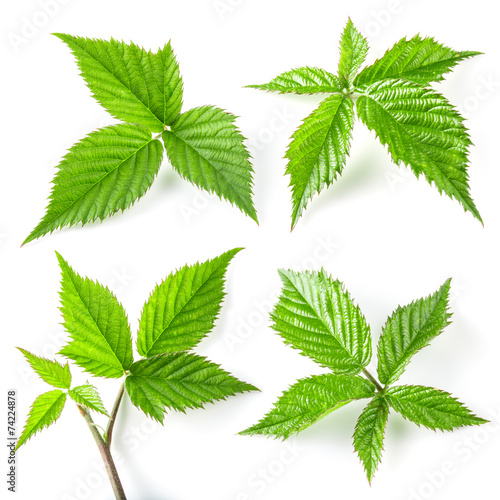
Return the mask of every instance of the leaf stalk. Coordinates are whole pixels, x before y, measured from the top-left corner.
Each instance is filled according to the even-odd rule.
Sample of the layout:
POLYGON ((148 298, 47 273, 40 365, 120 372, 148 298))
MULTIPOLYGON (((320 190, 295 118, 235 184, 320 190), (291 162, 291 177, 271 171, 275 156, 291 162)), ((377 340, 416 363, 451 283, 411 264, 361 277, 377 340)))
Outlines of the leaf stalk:
POLYGON ((100 452, 107 473, 114 493, 117 500, 126 500, 126 496, 113 459, 110 449, 109 442, 106 442, 103 438, 92 418, 88 410, 82 406, 77 404, 78 409, 85 420, 100 452))
POLYGON ((369 381, 370 381, 374 384, 376 388, 379 393, 383 393, 385 392, 385 388, 383 388, 375 378, 375 377, 371 375, 369 371, 365 368, 363 368, 362 371, 369 381))

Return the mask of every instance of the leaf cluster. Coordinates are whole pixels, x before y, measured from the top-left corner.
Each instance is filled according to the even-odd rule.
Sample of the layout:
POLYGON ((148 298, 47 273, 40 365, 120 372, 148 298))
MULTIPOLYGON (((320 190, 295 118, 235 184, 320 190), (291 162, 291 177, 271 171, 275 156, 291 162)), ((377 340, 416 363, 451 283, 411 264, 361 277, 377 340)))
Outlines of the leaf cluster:
MULTIPOLYGON (((236 248, 208 261, 179 269, 157 285, 145 303, 141 314, 136 346, 141 359, 134 361, 131 329, 124 309, 110 290, 99 283, 76 273, 61 256, 57 255, 62 274, 60 297, 64 326, 71 337, 58 353, 75 363, 93 376, 118 379, 125 377, 125 388, 132 403, 150 417, 162 423, 167 409, 184 412, 189 408, 200 408, 204 405, 240 393, 257 390, 254 386, 240 381, 214 363, 190 351, 213 329, 224 295, 225 274, 230 261, 241 249, 236 248)), ((56 388, 39 396, 32 405, 26 424, 17 444, 17 449, 39 431, 55 422, 59 418, 68 396, 82 407, 109 416, 95 387, 89 383, 72 388, 69 365, 39 357, 25 350, 20 349, 36 373, 46 382, 56 388)))
POLYGON ((303 122, 293 135, 285 156, 288 160, 286 173, 290 175, 290 186, 292 190, 292 228, 296 225, 311 198, 325 187, 329 186, 342 174, 350 149, 351 135, 356 115, 378 138, 387 148, 394 163, 408 165, 417 177, 422 175, 441 192, 458 201, 482 223, 481 217, 469 193, 468 176, 468 149, 471 144, 463 117, 445 98, 430 87, 431 82, 440 82, 460 61, 479 54, 471 51, 458 52, 436 42, 433 38, 417 35, 410 39, 403 38, 374 63, 360 70, 368 51, 368 42, 349 20, 341 37, 338 75, 313 67, 301 67, 282 73, 268 83, 249 87, 281 93, 308 94, 329 94, 303 122))
POLYGON ((164 149, 174 170, 182 177, 198 187, 229 201, 254 220, 258 221, 252 198, 253 170, 242 136, 234 124, 235 116, 215 106, 201 106, 182 113, 183 85, 178 64, 169 42, 156 53, 112 39, 108 41, 73 36, 65 34, 56 34, 71 50, 77 61, 81 74, 96 100, 114 117, 123 122, 94 131, 71 148, 58 167, 46 213, 40 222, 25 240, 24 244, 62 227, 102 220, 120 210, 125 210, 146 193, 153 183, 162 162, 164 149))
POLYGON ((240 433, 250 435, 258 434, 286 438, 305 429, 335 410, 353 401, 366 398, 371 399, 358 419, 354 433, 354 447, 371 481, 381 459, 385 427, 391 408, 410 421, 434 430, 451 430, 457 427, 482 424, 487 421, 476 416, 449 393, 435 388, 415 385, 394 385, 398 380, 415 354, 430 343, 449 323, 451 314, 448 310, 450 280, 446 281, 435 293, 397 309, 389 316, 380 336, 377 349, 377 368, 378 380, 368 372, 367 367, 372 357, 372 342, 370 328, 360 309, 353 301, 341 282, 333 279, 322 270, 318 272, 296 272, 281 269, 280 274, 283 284, 281 295, 272 313, 273 327, 286 343, 323 367, 329 369, 329 373, 301 379, 284 392, 271 410, 256 424, 240 433))

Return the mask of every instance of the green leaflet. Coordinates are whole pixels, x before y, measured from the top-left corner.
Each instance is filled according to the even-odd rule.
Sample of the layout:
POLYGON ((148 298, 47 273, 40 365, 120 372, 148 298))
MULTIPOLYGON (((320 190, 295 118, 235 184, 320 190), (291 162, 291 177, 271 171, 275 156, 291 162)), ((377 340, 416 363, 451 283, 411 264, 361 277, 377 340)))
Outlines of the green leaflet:
POLYGON ((69 46, 77 60, 82 75, 97 101, 115 117, 126 122, 142 124, 153 132, 162 132, 167 124, 171 126, 181 111, 183 90, 178 65, 169 43, 156 53, 142 49, 136 45, 113 40, 109 41, 71 36, 66 34, 55 34, 69 46))
POLYGON ((404 417, 420 426, 422 425, 431 429, 450 430, 461 426, 478 425, 487 423, 487 420, 477 417, 461 403, 447 392, 428 387, 418 386, 397 386, 389 389, 386 396, 389 403, 392 407, 404 417))
POLYGON ((371 361, 371 338, 370 329, 359 308, 352 301, 341 282, 334 280, 323 271, 317 272, 299 272, 280 270, 283 287, 279 301, 271 315, 274 322, 273 327, 285 342, 320 364, 339 374, 357 374, 371 361))
POLYGON ((223 370, 217 365, 208 361, 203 357, 189 353, 174 353, 161 355, 134 363, 131 367, 130 374, 126 379, 126 389, 133 404, 159 422, 163 423, 166 407, 183 412, 189 408, 201 408, 206 403, 224 399, 229 396, 244 392, 257 390, 254 386, 241 382, 223 370))
POLYGON ((21 348, 18 348, 23 354, 35 372, 47 383, 57 388, 69 389, 71 382, 71 373, 68 364, 62 365, 58 362, 49 360, 45 358, 39 357, 21 348))
POLYGON ((423 173, 428 182, 460 203, 482 223, 481 217, 469 193, 468 162, 468 149, 471 144, 463 119, 451 104, 441 95, 426 87, 432 82, 438 82, 461 61, 480 53, 469 51, 457 52, 438 43, 433 38, 422 38, 418 35, 409 40, 403 38, 378 61, 358 72, 365 59, 368 49, 368 43, 349 19, 341 38, 338 77, 320 68, 303 67, 283 73, 267 84, 249 86, 262 90, 284 93, 311 94, 325 92, 333 94, 323 102, 318 109, 308 116, 294 134, 287 154, 288 162, 286 173, 290 175, 290 186, 292 190, 292 230, 296 224, 308 201, 325 186, 331 185, 342 171, 349 148, 353 117, 352 105, 355 101, 358 116, 388 148, 394 163, 409 165, 418 178, 423 173))
POLYGON ((415 353, 427 345, 436 336, 440 334, 449 323, 451 315, 448 311, 448 299, 451 281, 449 278, 438 291, 428 297, 417 300, 406 306, 397 308, 388 320, 382 331, 378 346, 378 365, 377 369, 379 380, 384 384, 391 384, 399 378, 415 353))
POLYGON ((309 200, 325 186, 329 186, 342 172, 349 151, 351 134, 354 118, 353 100, 340 94, 334 94, 324 100, 312 114, 308 116, 294 134, 285 156, 289 161, 286 173, 290 175, 290 185, 292 189, 293 210, 292 215, 292 229, 296 224, 309 200))
POLYGON ((353 437, 354 447, 365 469, 368 480, 370 483, 382 457, 384 434, 389 412, 389 407, 384 397, 377 394, 370 402, 363 411, 358 419, 353 437))
POLYGON ((87 383, 87 384, 79 386, 73 388, 68 391, 68 395, 77 403, 89 409, 105 415, 109 417, 109 415, 106 410, 103 404, 99 394, 96 388, 92 385, 87 383))
POLYGON ((422 86, 426 86, 433 82, 439 82, 444 79, 443 75, 449 72, 462 60, 481 54, 482 53, 468 51, 458 52, 440 44, 430 37, 422 38, 419 34, 409 40, 403 38, 387 51, 383 57, 370 66, 366 67, 359 73, 354 82, 355 86, 361 86, 385 79, 402 79, 411 81, 422 86))
POLYGON ((86 371, 98 376, 113 378, 120 378, 133 362, 131 333, 126 314, 123 308, 109 289, 87 278, 80 277, 58 253, 57 256, 62 271, 61 292, 61 310, 64 320, 64 325, 71 337, 69 343, 61 349, 60 353, 74 361, 86 371))
POLYGON ((422 173, 430 184, 434 183, 440 193, 445 192, 449 197, 457 200, 481 222, 481 217, 469 193, 467 168, 468 164, 467 153, 471 143, 466 129, 463 124, 463 119, 444 97, 432 90, 420 87, 411 82, 387 79, 365 87, 356 102, 357 115, 369 129, 374 131, 382 144, 386 145, 393 160, 397 164, 403 163, 410 166, 417 177, 422 173))
POLYGON ((37 433, 57 421, 64 407, 66 399, 66 394, 62 391, 59 389, 47 392, 37 397, 32 406, 26 423, 22 433, 17 442, 16 450, 37 433))
POLYGON ((342 34, 340 44, 339 77, 344 87, 348 88, 352 83, 356 74, 363 63, 366 57, 368 50, 368 45, 367 41, 355 27, 350 18, 342 34))
POLYGON ((153 139, 150 132, 140 125, 126 124, 118 124, 95 131, 71 148, 58 168, 46 214, 40 223, 26 239, 24 244, 64 226, 71 226, 79 222, 83 224, 107 217, 120 210, 124 210, 129 207, 146 192, 154 181, 162 161, 163 149, 161 142, 157 139, 153 139))
POLYGON ((308 94, 323 93, 342 92, 342 87, 339 78, 335 75, 320 68, 310 67, 301 67, 282 73, 268 83, 257 85, 248 85, 247 88, 254 88, 266 91, 273 91, 281 93, 308 94))
POLYGON ((227 252, 214 259, 191 266, 185 266, 176 272, 169 275, 161 284, 157 285, 143 308, 140 320, 137 343, 137 349, 141 356, 150 357, 157 354, 179 352, 192 348, 206 335, 211 331, 220 309, 224 294, 224 279, 227 267, 232 259, 241 249, 237 248, 227 252))
POLYGON ((181 176, 197 186, 205 190, 229 201, 257 222, 257 216, 251 196, 253 183, 252 178, 253 170, 249 159, 250 155, 243 143, 243 138, 234 124, 235 116, 211 105, 198 108, 194 108, 180 115, 170 129, 163 132, 163 138, 168 155, 173 167, 181 176))
POLYGON ((331 374, 313 376, 300 380, 285 391, 275 404, 272 410, 255 425, 239 433, 245 435, 261 434, 287 438, 292 434, 300 432, 330 413, 353 400, 374 396, 374 386, 362 377, 331 374))

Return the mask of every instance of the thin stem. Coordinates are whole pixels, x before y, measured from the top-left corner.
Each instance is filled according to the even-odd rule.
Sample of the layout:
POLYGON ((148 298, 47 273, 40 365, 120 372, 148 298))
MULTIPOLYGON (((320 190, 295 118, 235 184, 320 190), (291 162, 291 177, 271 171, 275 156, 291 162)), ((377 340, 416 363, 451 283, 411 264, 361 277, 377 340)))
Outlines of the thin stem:
POLYGON ((127 500, 113 459, 110 450, 109 446, 104 440, 88 411, 83 407, 81 405, 77 404, 78 409, 85 420, 89 428, 98 448, 104 463, 114 493, 117 500, 127 500))
POLYGON ((378 382, 370 373, 367 369, 363 368, 362 370, 365 375, 375 386, 379 392, 383 392, 384 390, 384 389, 378 382))
POLYGON ((117 415, 124 393, 125 388, 124 383, 122 383, 114 403, 112 411, 110 417, 105 435, 105 440, 109 448, 111 445, 112 435, 115 422, 117 415))

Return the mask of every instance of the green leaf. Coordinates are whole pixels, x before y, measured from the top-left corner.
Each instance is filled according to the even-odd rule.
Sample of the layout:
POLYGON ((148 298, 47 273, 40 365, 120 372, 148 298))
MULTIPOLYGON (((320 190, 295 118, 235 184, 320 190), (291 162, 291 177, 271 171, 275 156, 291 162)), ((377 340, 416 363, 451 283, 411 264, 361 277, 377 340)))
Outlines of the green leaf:
POLYGON ((354 118, 353 100, 340 94, 336 94, 325 99, 316 110, 310 114, 292 136, 292 141, 285 156, 289 159, 286 173, 290 175, 290 184, 292 191, 293 210, 292 215, 292 228, 295 226, 307 204, 314 194, 320 192, 325 185, 329 186, 342 172, 349 151, 351 134, 354 118))
POLYGON ((16 450, 25 443, 38 432, 56 422, 63 410, 66 399, 66 394, 62 391, 58 389, 50 391, 38 396, 32 405, 25 426, 21 435, 17 442, 16 450))
POLYGON ((389 412, 389 407, 383 396, 376 395, 363 411, 358 419, 353 437, 354 443, 354 447, 365 469, 368 480, 370 483, 382 457, 384 434, 389 412))
POLYGON ((64 320, 64 325, 72 340, 59 353, 74 361, 86 371, 98 376, 113 378, 120 378, 133 362, 131 333, 126 314, 122 306, 108 288, 87 278, 80 277, 58 253, 57 256, 62 271, 61 292, 61 310, 64 320))
POLYGON ((287 71, 279 75, 268 83, 257 85, 248 85, 247 88, 254 88, 266 91, 273 91, 281 93, 307 94, 326 93, 338 93, 343 90, 338 77, 320 68, 312 67, 302 67, 287 71))
POLYGON ((393 161, 397 164, 403 163, 410 166, 418 178, 422 172, 429 183, 434 183, 438 190, 457 200, 481 222, 481 218, 469 194, 468 177, 468 148, 471 143, 466 129, 463 124, 463 119, 444 97, 432 90, 420 87, 413 83, 400 80, 387 79, 365 87, 356 102, 358 116, 370 130, 374 131, 382 144, 387 145, 393 161))
POLYGON ((451 430, 460 426, 480 425, 488 422, 476 416, 460 402, 448 393, 434 388, 419 386, 411 386, 405 385, 390 388, 386 394, 387 400, 391 406, 404 417, 420 426, 422 425, 433 430, 451 430))
POLYGON ((149 189, 160 167, 163 153, 163 147, 160 141, 152 138, 151 133, 143 126, 128 124, 118 124, 95 131, 71 148, 58 167, 58 171, 53 181, 53 186, 48 207, 44 218, 26 239, 24 244, 64 226, 71 226, 79 222, 83 224, 108 217, 119 210, 124 210, 129 207, 149 189))
POLYGON ((187 408, 201 408, 206 403, 222 400, 229 396, 249 391, 257 390, 254 386, 241 382, 223 370, 217 365, 208 361, 203 357, 189 353, 174 353, 161 355, 134 363, 131 367, 130 374, 126 379, 126 389, 133 404, 159 422, 163 422, 166 408, 184 412, 187 408))
POLYGON ((280 270, 283 287, 279 300, 271 316, 274 321, 273 327, 284 340, 288 344, 313 360, 339 374, 357 374, 371 361, 371 338, 370 329, 359 308, 353 302, 340 281, 334 280, 323 271, 317 272, 306 271, 297 273, 292 271, 280 270))
POLYGON ((141 124, 154 132, 162 132, 166 125, 171 125, 179 115, 182 104, 182 83, 177 62, 170 46, 170 42, 156 53, 142 49, 133 43, 129 45, 112 39, 109 41, 71 36, 66 34, 55 35, 67 44, 76 58, 83 77, 97 101, 115 117, 126 122, 141 124))
POLYGON ((23 354, 35 372, 46 382, 54 387, 66 389, 69 389, 71 382, 71 373, 68 364, 62 365, 56 361, 49 360, 45 358, 36 356, 28 351, 21 348, 18 348, 23 354))
POLYGON ((137 348, 140 356, 149 357, 158 354, 179 352, 192 348, 211 331, 221 308, 221 303, 224 297, 224 281, 227 268, 231 260, 241 249, 236 248, 206 262, 184 267, 168 276, 161 284, 157 285, 145 304, 141 315, 137 343, 137 348))
POLYGON ((287 438, 292 434, 300 432, 330 413, 353 400, 369 397, 374 395, 374 386, 362 377, 331 374, 313 376, 300 380, 289 388, 278 400, 271 411, 267 414, 255 425, 241 432, 242 435, 250 435, 259 434, 287 438))
POLYGON ((433 82, 439 82, 444 79, 443 75, 451 71, 460 61, 480 54, 480 52, 474 52, 466 51, 458 52, 440 44, 430 37, 422 38, 417 35, 409 40, 403 38, 387 51, 383 57, 370 66, 364 68, 355 79, 354 84, 360 86, 373 83, 385 79, 402 79, 411 81, 422 86, 426 86, 433 82))
POLYGON ((192 109, 180 115, 170 129, 163 132, 163 138, 168 156, 174 169, 183 177, 195 185, 211 193, 216 193, 219 197, 229 201, 254 220, 258 221, 252 198, 253 174, 253 169, 249 159, 250 155, 243 143, 244 139, 234 124, 235 116, 211 105, 192 109))
POLYGON ((350 18, 341 37, 340 49, 339 72, 339 77, 344 87, 347 88, 351 85, 357 72, 365 60, 368 50, 368 42, 354 26, 350 18))
POLYGON ((79 386, 73 388, 68 391, 68 395, 76 402, 80 405, 85 407, 89 409, 105 415, 109 417, 109 415, 106 410, 103 404, 99 394, 96 387, 92 385, 87 383, 87 384, 79 386))
POLYGON ((399 378, 411 360, 412 356, 424 347, 428 345, 433 338, 440 334, 449 323, 451 315, 448 311, 448 300, 451 280, 447 279, 438 291, 428 297, 417 300, 404 307, 399 306, 388 319, 383 329, 378 346, 378 365, 377 369, 380 382, 385 385, 391 384, 399 378))

